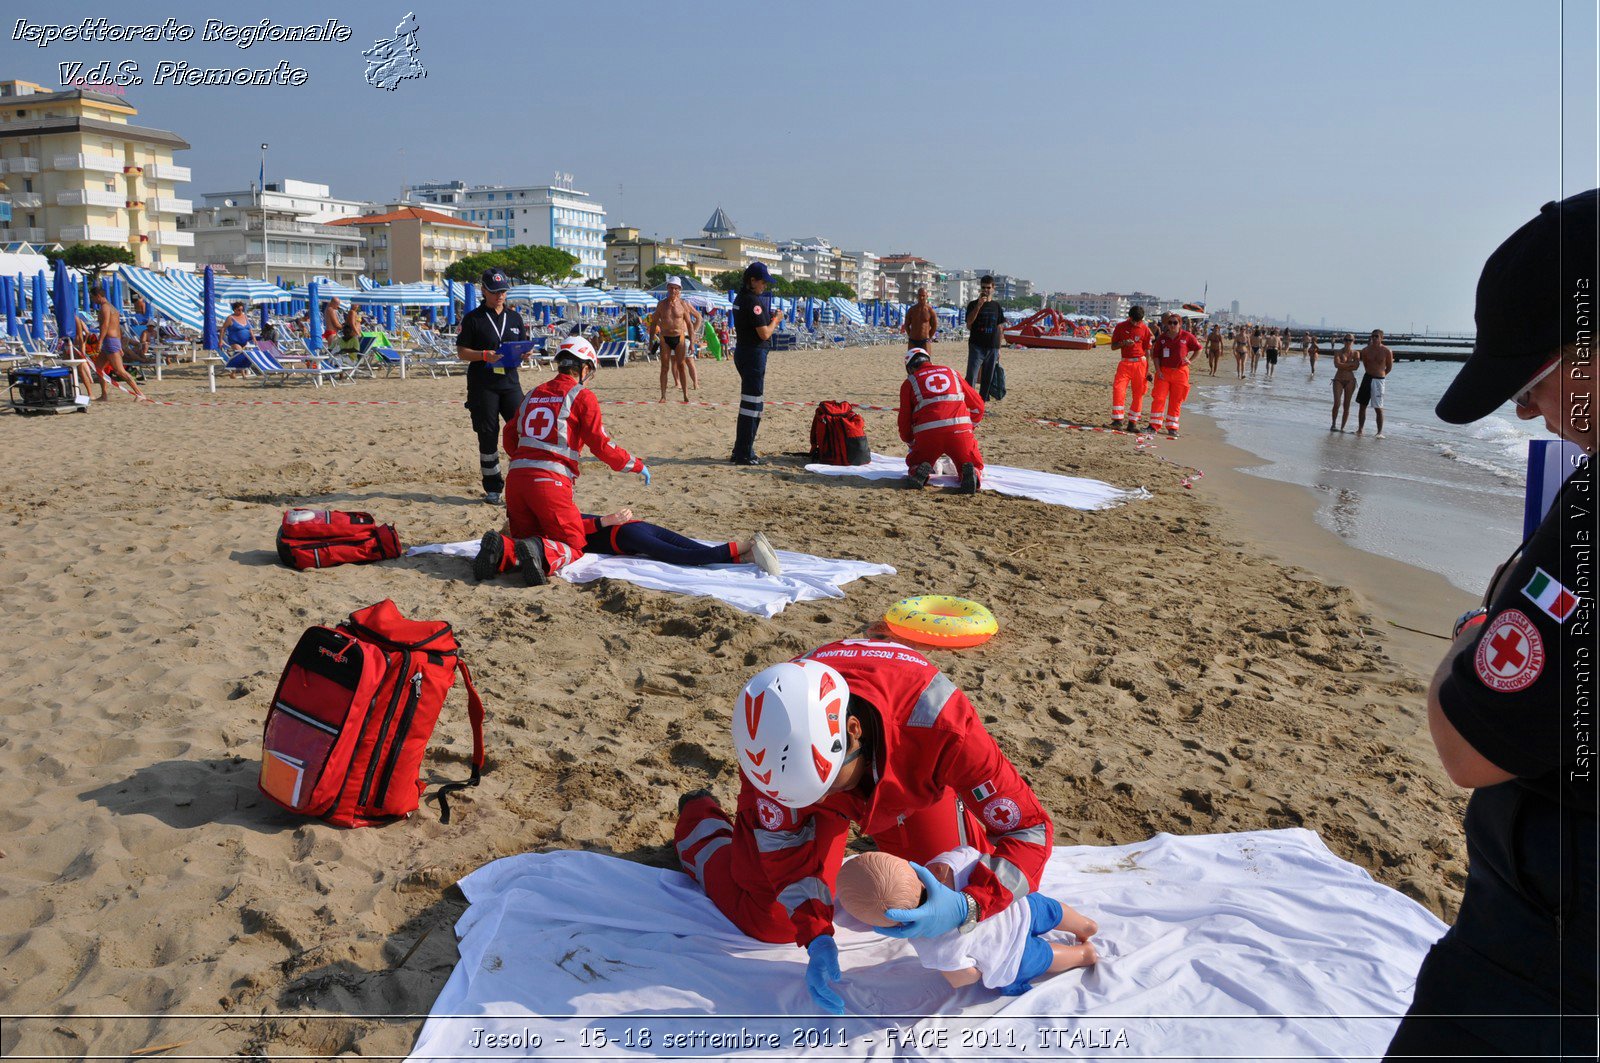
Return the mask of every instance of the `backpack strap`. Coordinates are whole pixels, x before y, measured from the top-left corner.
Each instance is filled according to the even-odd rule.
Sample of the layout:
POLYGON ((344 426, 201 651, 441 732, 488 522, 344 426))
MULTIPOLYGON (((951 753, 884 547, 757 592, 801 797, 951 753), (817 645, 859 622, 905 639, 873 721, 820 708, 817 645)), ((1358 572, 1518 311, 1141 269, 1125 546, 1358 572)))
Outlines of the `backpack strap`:
POLYGON ((460 673, 466 689, 468 700, 469 718, 473 735, 473 753, 471 763, 471 775, 468 780, 444 784, 430 797, 438 800, 440 811, 440 823, 447 824, 451 821, 447 795, 456 791, 479 785, 485 762, 485 749, 483 729, 484 711, 482 703, 464 659, 457 653, 456 658, 456 671, 460 673))

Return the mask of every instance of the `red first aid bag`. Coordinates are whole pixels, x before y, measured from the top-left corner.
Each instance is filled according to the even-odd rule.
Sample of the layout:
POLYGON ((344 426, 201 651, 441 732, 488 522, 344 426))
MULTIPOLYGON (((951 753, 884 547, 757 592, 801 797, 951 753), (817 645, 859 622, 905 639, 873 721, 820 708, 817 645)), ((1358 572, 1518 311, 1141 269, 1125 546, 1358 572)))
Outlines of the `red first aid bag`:
POLYGON ((350 563, 363 563, 399 557, 403 551, 394 525, 380 525, 370 513, 292 509, 285 513, 277 535, 277 548, 280 559, 285 565, 298 569, 323 568, 350 563))
POLYGON ((465 686, 474 747, 469 781, 447 784, 438 791, 442 822, 450 821, 446 793, 478 783, 484 766, 483 707, 448 622, 406 620, 391 600, 355 612, 337 627, 315 626, 305 631, 286 665, 265 719, 259 789, 283 807, 345 827, 368 826, 408 815, 418 808, 425 786, 420 777, 421 761, 445 700, 459 671, 465 686))
POLYGON ((866 435, 864 420, 851 403, 842 401, 822 401, 814 414, 811 430, 811 457, 816 462, 829 465, 864 465, 870 462, 871 454, 866 435))

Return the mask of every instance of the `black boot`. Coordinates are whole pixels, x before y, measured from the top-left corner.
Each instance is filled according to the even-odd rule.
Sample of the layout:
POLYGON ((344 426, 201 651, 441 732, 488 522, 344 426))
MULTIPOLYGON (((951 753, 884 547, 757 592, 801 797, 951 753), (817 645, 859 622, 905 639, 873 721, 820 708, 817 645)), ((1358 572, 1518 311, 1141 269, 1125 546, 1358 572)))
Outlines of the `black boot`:
POLYGON ((979 489, 979 481, 975 466, 971 463, 963 463, 960 467, 960 481, 958 492, 967 495, 975 495, 979 489))
POLYGON ((527 586, 540 586, 549 583, 542 551, 535 548, 530 540, 516 540, 515 549, 516 557, 527 586))

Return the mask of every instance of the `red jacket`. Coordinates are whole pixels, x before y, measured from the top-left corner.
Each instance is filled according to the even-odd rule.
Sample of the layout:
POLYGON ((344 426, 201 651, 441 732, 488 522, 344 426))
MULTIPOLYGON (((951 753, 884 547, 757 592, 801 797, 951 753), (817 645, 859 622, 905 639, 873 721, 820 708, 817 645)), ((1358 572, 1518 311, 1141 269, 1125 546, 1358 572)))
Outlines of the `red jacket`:
POLYGON ((568 374, 559 374, 527 394, 513 419, 503 430, 503 444, 510 458, 509 470, 532 469, 551 475, 570 486, 579 474, 578 461, 584 447, 615 471, 639 472, 645 464, 613 443, 604 427, 598 401, 592 391, 568 374))
POLYGON ((968 698, 925 657, 903 645, 887 641, 845 640, 823 646, 806 656, 834 667, 845 677, 853 694, 878 709, 883 725, 883 743, 869 769, 877 781, 866 799, 859 790, 829 795, 807 809, 789 810, 762 796, 743 776, 736 814, 743 830, 754 831, 762 869, 791 917, 799 946, 832 931, 834 887, 851 821, 868 836, 897 825, 904 815, 936 804, 950 787, 982 818, 992 850, 974 867, 966 891, 978 904, 981 919, 990 917, 1037 887, 1053 844, 1053 824, 1030 788, 984 728, 968 698))
POLYGON ((970 433, 973 425, 982 421, 985 408, 983 400, 977 391, 960 376, 947 367, 929 363, 911 372, 902 384, 898 414, 900 438, 909 445, 914 435, 925 431, 949 428, 970 433))

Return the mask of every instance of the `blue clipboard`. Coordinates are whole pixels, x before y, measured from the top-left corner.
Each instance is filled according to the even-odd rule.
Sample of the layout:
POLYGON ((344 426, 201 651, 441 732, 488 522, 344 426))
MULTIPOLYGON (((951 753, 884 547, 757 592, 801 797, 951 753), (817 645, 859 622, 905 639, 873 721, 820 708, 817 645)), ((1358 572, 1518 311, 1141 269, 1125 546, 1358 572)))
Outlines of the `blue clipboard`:
POLYGON ((525 358, 539 349, 542 345, 536 341, 507 341, 499 344, 497 348, 498 357, 490 364, 503 368, 517 368, 521 366, 525 358))

